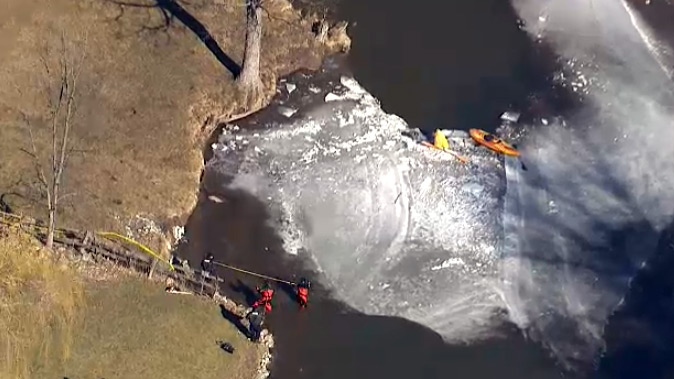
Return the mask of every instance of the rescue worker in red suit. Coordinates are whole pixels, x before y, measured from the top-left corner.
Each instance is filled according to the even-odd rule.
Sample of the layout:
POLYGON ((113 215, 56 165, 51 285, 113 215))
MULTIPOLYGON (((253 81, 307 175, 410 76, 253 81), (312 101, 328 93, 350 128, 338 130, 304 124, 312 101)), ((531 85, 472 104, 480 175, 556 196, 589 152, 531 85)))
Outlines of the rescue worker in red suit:
POLYGON ((309 291, 311 284, 306 278, 302 278, 297 286, 297 294, 298 302, 301 308, 306 308, 308 304, 309 291))
POLYGON ((272 310, 272 301, 274 293, 274 289, 273 289, 268 281, 265 281, 262 287, 256 288, 260 295, 260 297, 251 307, 256 308, 261 305, 264 305, 266 313, 270 313, 272 310))

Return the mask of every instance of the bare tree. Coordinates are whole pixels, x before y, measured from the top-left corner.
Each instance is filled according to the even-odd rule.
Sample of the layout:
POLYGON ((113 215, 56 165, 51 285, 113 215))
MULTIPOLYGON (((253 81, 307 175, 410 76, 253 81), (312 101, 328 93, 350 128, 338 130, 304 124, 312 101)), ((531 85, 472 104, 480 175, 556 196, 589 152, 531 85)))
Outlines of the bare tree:
POLYGON ((47 84, 49 93, 47 121, 51 132, 51 150, 49 154, 49 165, 43 164, 40 154, 36 146, 36 141, 32 125, 28 117, 23 113, 23 117, 28 129, 31 150, 22 150, 31 156, 39 184, 41 193, 45 197, 49 218, 46 242, 46 247, 51 249, 53 245, 54 234, 57 213, 61 200, 72 194, 62 194, 62 178, 72 151, 70 137, 75 109, 78 79, 81 72, 81 65, 86 55, 84 47, 80 56, 75 58, 75 52, 68 48, 65 34, 62 33, 56 59, 58 63, 58 69, 53 71, 50 65, 50 57, 42 56, 41 61, 47 77, 47 83, 55 82, 55 85, 47 84))
POLYGON ((260 76, 260 62, 262 29, 262 14, 263 8, 262 4, 263 0, 245 0, 246 10, 246 40, 242 70, 237 80, 239 87, 243 90, 248 107, 256 104, 260 99, 263 85, 260 76))

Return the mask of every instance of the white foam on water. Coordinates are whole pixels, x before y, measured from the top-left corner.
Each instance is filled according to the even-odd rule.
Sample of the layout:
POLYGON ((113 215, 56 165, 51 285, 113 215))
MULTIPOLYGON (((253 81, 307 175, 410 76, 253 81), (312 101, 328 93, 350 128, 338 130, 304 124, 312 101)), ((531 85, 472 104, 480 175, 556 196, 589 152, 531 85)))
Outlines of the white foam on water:
POLYGON ((655 235, 674 215, 674 176, 671 172, 673 130, 668 106, 671 99, 664 72, 632 25, 632 19, 621 4, 607 0, 565 1, 518 0, 516 4, 531 34, 551 42, 566 64, 556 78, 587 99, 588 108, 565 120, 549 118, 520 145, 529 170, 524 173, 516 160, 506 159, 506 173, 494 155, 462 143, 460 136, 449 143, 472 160, 472 166, 462 166, 451 156, 422 147, 400 135, 408 127, 402 118, 384 112, 377 101, 352 78, 343 78, 321 105, 299 111, 297 116, 263 131, 225 130, 207 167, 235 176, 230 186, 244 189, 270 204, 274 226, 281 232, 287 252, 308 251, 339 297, 364 313, 402 316, 433 328, 449 341, 470 341, 491 335, 494 311, 505 306, 512 320, 552 350, 566 364, 594 359, 603 346, 602 333, 607 318, 621 302, 631 279, 654 249, 655 235))
POLYGON ((228 149, 217 148, 209 167, 235 175, 231 187, 244 189, 270 203, 285 243, 288 252, 308 251, 327 278, 337 295, 356 308, 369 314, 396 315, 425 324, 441 333, 449 341, 465 341, 489 335, 493 314, 502 304, 494 289, 498 282, 496 245, 501 237, 500 204, 504 189, 503 170, 492 153, 462 144, 465 134, 449 140, 452 146, 471 158, 474 166, 464 166, 450 155, 423 147, 400 134, 408 128, 401 118, 384 112, 376 99, 351 78, 341 77, 341 83, 327 97, 328 102, 303 111, 301 117, 256 133, 243 131, 225 132, 219 143, 228 149), (235 169, 229 162, 234 160, 241 162, 235 169))
POLYGON ((557 1, 519 0, 514 3, 533 37, 541 37, 552 45, 565 64, 559 80, 584 96, 586 106, 568 117, 565 125, 554 122, 545 127, 532 129, 527 141, 520 146, 530 171, 522 174, 514 164, 507 165, 508 189, 505 202, 503 259, 501 270, 504 282, 502 295, 512 319, 549 347, 566 364, 591 360, 603 349, 603 330, 608 318, 621 303, 632 278, 655 250, 658 234, 674 215, 674 173, 671 169, 674 161, 672 113, 673 96, 663 55, 653 50, 653 42, 644 41, 644 31, 635 24, 636 14, 627 11, 622 2, 610 0, 575 0, 557 1))
POLYGON ((671 64, 674 60, 674 52, 671 46, 658 40, 652 27, 645 22, 641 18, 626 0, 621 0, 621 3, 628 14, 632 24, 651 53, 655 58, 660 67, 670 80, 674 79, 674 68, 671 64))

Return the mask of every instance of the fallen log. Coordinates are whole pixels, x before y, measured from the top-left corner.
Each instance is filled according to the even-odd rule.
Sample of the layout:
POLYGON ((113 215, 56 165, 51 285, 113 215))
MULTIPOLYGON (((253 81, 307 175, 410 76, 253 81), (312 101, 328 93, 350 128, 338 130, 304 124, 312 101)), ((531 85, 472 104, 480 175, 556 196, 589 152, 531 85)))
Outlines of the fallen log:
MULTIPOLYGON (((186 289, 198 294, 214 297, 218 296, 219 285, 226 280, 214 275, 204 273, 203 271, 177 265, 171 266, 172 270, 167 269, 165 265, 158 265, 152 270, 153 263, 156 258, 151 257, 147 254, 136 251, 121 243, 101 236, 92 232, 61 228, 56 230, 54 241, 55 245, 67 248, 82 255, 90 255, 96 262, 102 259, 118 265, 126 267, 145 274, 152 272, 155 278, 164 280, 169 279, 176 281, 182 290, 175 289, 181 292, 186 289)), ((39 239, 43 237, 45 227, 32 220, 17 215, 0 212, 0 224, 11 226, 17 226, 25 229, 39 239)))

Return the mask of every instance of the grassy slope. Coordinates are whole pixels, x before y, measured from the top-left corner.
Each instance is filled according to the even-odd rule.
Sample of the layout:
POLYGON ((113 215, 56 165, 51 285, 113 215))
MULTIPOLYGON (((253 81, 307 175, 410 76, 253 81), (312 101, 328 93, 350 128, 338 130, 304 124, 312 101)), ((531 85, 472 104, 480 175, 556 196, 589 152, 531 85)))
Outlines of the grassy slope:
POLYGON ((103 377, 107 379, 158 378, 172 379, 195 378, 252 378, 259 359, 259 346, 250 342, 222 317, 216 304, 188 295, 166 294, 161 287, 137 280, 124 283, 101 283, 87 291, 84 318, 81 326, 76 329, 71 359, 66 362, 62 375, 72 378, 103 377), (234 355, 227 354, 216 345, 218 340, 230 342, 236 349, 234 355))
MULTIPOLYGON (((194 204, 201 165, 201 143, 207 121, 238 113, 243 110, 237 105, 237 95, 232 75, 214 56, 191 30, 174 18, 166 28, 162 28, 164 19, 154 0, 131 0, 127 2, 151 7, 121 7, 110 0, 3 0, 0 6, 0 84, 0 192, 19 192, 25 199, 15 196, 6 198, 23 212, 44 217, 41 211, 42 203, 33 202, 39 197, 31 183, 36 180, 30 158, 19 149, 31 147, 19 115, 21 110, 34 121, 38 148, 48 150, 50 134, 43 124, 47 111, 45 77, 39 59, 42 54, 52 61, 58 57, 44 47, 58 48, 58 38, 63 31, 79 52, 86 48, 87 61, 83 64, 73 141, 85 152, 74 155, 67 173, 64 193, 74 193, 64 205, 62 223, 67 226, 121 231, 131 217, 140 213, 159 220, 189 211, 194 204)), ((270 16, 264 19, 262 63, 263 74, 269 95, 273 93, 273 81, 276 76, 304 66, 317 66, 326 49, 313 40, 310 21, 304 20, 282 0, 269 2, 270 16)), ((210 32, 224 52, 236 62, 241 62, 244 39, 245 11, 240 0, 180 0, 180 4, 210 32)))
POLYGON ((263 346, 248 342, 236 328, 223 319, 216 304, 188 295, 166 294, 161 286, 130 276, 96 282, 85 280, 82 272, 76 272, 66 261, 56 265, 51 254, 44 252, 32 239, 14 231, 8 233, 0 229, 4 236, 0 238, 0 328, 9 332, 0 334, 0 378, 104 378, 253 378, 263 346), (230 355, 220 350, 215 342, 219 340, 230 342, 236 349, 235 355, 230 355))
POLYGON ((68 265, 54 261, 52 256, 44 251, 35 240, 21 233, 0 228, 0 331, 0 378, 10 378, 17 379, 31 377, 30 372, 38 362, 47 361, 59 362, 67 357, 71 343, 71 330, 83 301, 83 282, 68 265))

